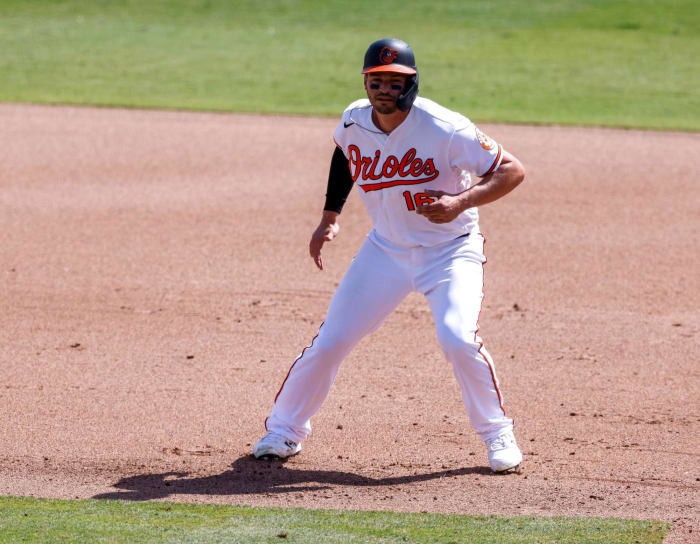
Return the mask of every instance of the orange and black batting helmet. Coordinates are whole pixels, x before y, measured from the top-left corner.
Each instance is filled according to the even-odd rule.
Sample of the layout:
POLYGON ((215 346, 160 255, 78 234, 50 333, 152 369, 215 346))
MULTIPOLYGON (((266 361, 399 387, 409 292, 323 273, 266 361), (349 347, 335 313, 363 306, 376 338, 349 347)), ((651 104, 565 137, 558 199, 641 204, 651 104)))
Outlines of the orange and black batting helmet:
POLYGON ((418 94, 418 73, 413 51, 407 43, 401 40, 392 38, 384 38, 371 43, 365 54, 362 74, 381 72, 400 73, 408 76, 403 94, 398 98, 397 103, 398 108, 403 111, 410 109, 418 94))
POLYGON ((371 44, 367 50, 364 59, 363 74, 378 72, 392 72, 412 75, 417 73, 414 54, 409 45, 401 40, 390 38, 386 38, 375 41, 371 44))

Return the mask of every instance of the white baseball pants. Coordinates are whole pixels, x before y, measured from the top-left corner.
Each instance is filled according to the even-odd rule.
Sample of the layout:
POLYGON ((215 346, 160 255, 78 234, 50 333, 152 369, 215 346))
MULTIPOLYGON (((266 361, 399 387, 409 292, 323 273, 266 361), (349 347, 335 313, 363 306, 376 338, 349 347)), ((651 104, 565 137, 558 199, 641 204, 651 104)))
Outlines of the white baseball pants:
POLYGON ((513 427, 512 419, 506 417, 493 362, 478 335, 478 321, 483 295, 484 238, 479 232, 429 248, 398 248, 380 238, 372 231, 351 264, 332 298, 326 318, 313 341, 294 362, 277 396, 271 413, 266 422, 266 428, 296 441, 306 440, 311 431, 310 419, 318 411, 329 392, 342 361, 363 337, 375 331, 385 319, 412 290, 426 295, 433 314, 438 340, 447 359, 452 363, 470 421, 482 439, 487 440, 513 427))

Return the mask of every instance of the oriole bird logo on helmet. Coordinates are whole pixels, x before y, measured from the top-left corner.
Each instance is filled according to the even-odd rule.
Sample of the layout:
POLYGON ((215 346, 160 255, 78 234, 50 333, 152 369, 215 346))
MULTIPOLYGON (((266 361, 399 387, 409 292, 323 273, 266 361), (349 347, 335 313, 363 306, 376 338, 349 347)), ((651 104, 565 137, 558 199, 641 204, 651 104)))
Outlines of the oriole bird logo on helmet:
POLYGON ((398 54, 397 50, 390 49, 389 47, 384 47, 380 52, 379 59, 382 64, 389 64, 393 62, 397 58, 398 54))

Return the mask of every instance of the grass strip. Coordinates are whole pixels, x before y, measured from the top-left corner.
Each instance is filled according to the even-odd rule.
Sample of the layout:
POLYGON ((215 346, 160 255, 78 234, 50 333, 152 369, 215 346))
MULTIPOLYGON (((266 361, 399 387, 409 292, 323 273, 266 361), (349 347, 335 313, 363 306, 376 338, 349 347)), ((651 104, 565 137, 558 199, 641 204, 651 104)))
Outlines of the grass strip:
POLYGON ((536 3, 511 0, 465 2, 461 0, 356 0, 350 4, 337 0, 122 0, 2 0, 0 6, 0 101, 60 103, 299 114, 338 115, 347 104, 364 94, 360 72, 365 49, 372 40, 388 36, 401 37, 413 46, 421 74, 421 94, 479 121, 574 124, 700 130, 700 74, 695 53, 700 50, 700 14, 696 0, 542 0, 536 3))
POLYGON ((12 497, 0 497, 0 542, 31 542, 51 543, 86 542, 97 543, 108 542, 187 543, 191 542, 262 543, 428 543, 432 544, 465 543, 514 544, 533 543, 581 544, 594 543, 643 544, 662 543, 668 528, 667 522, 594 518, 473 516, 436 514, 325 510, 309 510, 297 508, 261 508, 221 505, 154 502, 133 502, 106 500, 58 500, 12 497))

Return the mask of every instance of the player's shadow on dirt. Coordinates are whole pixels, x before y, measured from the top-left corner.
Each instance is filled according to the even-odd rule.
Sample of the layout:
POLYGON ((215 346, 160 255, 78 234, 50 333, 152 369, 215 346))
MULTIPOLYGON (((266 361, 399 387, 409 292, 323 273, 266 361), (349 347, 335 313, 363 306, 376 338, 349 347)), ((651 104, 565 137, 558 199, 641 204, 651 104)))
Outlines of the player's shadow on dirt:
POLYGON ((190 477, 188 472, 168 472, 156 474, 142 474, 123 478, 113 485, 122 491, 100 494, 92 497, 98 499, 141 500, 162 499, 174 495, 192 494, 197 495, 239 495, 265 493, 282 493, 312 491, 319 491, 336 486, 351 486, 370 487, 400 485, 454 476, 473 474, 489 475, 492 471, 485 467, 471 467, 412 475, 381 478, 372 478, 348 472, 334 471, 300 470, 288 467, 281 461, 259 461, 248 455, 237 459, 233 464, 233 468, 220 474, 201 477, 190 477))

